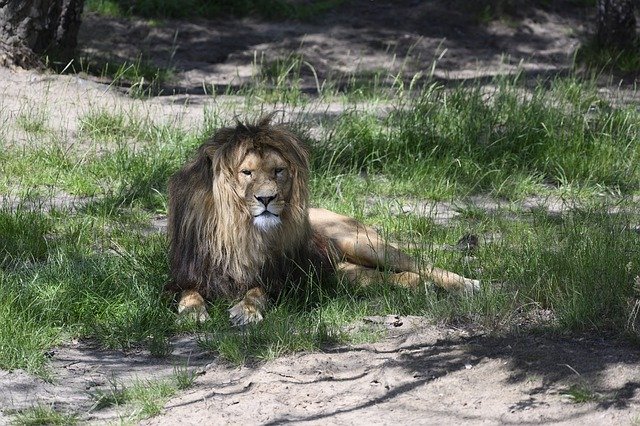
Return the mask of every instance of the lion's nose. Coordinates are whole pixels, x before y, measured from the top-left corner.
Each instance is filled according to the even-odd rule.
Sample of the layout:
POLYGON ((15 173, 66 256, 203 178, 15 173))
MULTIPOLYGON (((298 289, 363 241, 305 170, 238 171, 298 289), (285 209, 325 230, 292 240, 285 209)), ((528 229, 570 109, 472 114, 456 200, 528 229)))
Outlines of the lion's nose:
POLYGON ((262 203, 265 207, 269 205, 268 204, 276 198, 276 195, 272 196, 255 196, 256 199, 262 203))

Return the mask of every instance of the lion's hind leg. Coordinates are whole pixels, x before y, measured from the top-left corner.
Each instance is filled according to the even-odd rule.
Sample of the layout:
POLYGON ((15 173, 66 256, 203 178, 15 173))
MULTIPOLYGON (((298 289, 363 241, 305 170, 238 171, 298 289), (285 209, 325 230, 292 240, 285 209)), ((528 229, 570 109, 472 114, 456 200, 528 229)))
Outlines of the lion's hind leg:
POLYGON ((451 292, 464 293, 473 293, 480 290, 480 281, 461 276, 452 272, 430 266, 419 274, 411 271, 391 272, 347 262, 342 262, 337 265, 337 269, 346 277, 349 282, 362 286, 367 286, 375 283, 386 282, 405 288, 418 288, 425 281, 430 281, 439 287, 451 292))
POLYGON ((340 254, 344 261, 339 268, 346 274, 348 279, 362 283, 366 282, 379 281, 383 278, 395 284, 407 287, 417 287, 421 279, 431 281, 436 285, 446 290, 454 292, 474 292, 480 290, 480 282, 430 265, 422 265, 409 255, 387 243, 373 228, 366 226, 351 218, 323 209, 310 209, 310 220, 314 229, 329 239, 340 254), (391 272, 387 274, 376 270, 385 270, 391 272), (360 276, 356 281, 355 275, 360 276))
POLYGON ((453 292, 468 293, 474 293, 480 291, 481 285, 479 280, 467 278, 452 272, 429 265, 421 271, 421 275, 443 289, 453 292))
POLYGON ((368 286, 372 284, 383 282, 388 282, 395 285, 406 288, 417 288, 421 283, 422 279, 417 273, 405 271, 403 272, 387 272, 347 262, 342 262, 337 265, 337 270, 351 283, 362 286, 368 286))

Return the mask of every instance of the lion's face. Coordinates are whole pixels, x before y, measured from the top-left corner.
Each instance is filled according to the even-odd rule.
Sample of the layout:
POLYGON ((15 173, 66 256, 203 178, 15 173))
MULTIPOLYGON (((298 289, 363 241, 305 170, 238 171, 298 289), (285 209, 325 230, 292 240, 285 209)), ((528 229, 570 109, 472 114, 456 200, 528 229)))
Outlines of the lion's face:
POLYGON ((236 170, 236 180, 237 186, 234 191, 245 200, 247 211, 251 214, 253 224, 262 231, 269 231, 282 224, 282 216, 289 201, 292 187, 292 179, 290 166, 283 156, 275 149, 265 147, 261 151, 252 150, 248 152, 236 170))

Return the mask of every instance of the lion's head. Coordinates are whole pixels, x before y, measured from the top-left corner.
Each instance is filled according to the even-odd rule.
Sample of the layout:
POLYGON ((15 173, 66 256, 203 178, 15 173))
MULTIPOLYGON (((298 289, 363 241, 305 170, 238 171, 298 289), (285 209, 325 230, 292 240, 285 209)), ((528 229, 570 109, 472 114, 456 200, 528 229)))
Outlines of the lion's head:
POLYGON ((240 125, 234 129, 224 129, 218 132, 211 143, 206 145, 204 151, 211 162, 211 169, 214 176, 213 189, 214 197, 221 196, 216 206, 224 208, 220 215, 229 215, 228 207, 235 207, 237 217, 251 222, 257 230, 263 234, 277 232, 279 226, 287 227, 292 225, 292 221, 299 220, 300 213, 306 214, 308 168, 306 151, 295 137, 284 129, 266 125, 263 121, 255 127, 240 125))
POLYGON ((203 294, 237 296, 270 277, 284 274, 286 259, 295 259, 309 242, 311 233, 308 218, 308 152, 296 136, 282 126, 271 125, 267 117, 254 125, 239 124, 235 127, 219 129, 212 138, 198 149, 196 157, 171 178, 169 188, 169 227, 171 268, 176 287, 180 289, 195 288, 203 294))

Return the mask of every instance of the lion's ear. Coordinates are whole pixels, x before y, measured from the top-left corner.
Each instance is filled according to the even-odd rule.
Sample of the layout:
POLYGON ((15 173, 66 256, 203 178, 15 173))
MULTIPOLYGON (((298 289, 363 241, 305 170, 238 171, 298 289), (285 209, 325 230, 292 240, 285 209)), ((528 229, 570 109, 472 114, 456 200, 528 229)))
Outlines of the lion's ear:
POLYGON ((204 150, 205 154, 211 159, 213 159, 216 151, 216 149, 214 146, 210 145, 211 146, 207 146, 204 150))

